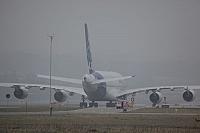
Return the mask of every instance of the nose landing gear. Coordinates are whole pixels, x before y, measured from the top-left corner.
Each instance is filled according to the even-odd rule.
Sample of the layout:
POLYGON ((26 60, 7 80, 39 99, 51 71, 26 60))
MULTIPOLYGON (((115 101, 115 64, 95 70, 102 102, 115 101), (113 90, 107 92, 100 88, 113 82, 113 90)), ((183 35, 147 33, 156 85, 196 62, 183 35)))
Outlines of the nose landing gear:
POLYGON ((80 102, 80 108, 87 108, 87 102, 85 102, 86 99, 84 95, 82 95, 82 102, 80 102))

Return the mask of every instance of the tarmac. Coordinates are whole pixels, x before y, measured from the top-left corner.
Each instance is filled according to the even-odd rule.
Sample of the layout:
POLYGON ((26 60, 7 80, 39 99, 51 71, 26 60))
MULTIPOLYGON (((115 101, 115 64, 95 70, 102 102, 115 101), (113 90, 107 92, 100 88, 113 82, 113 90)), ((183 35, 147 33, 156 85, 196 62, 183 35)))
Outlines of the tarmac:
MULTIPOLYGON (((52 115, 63 115, 67 114, 65 115, 72 114, 123 114, 127 115, 125 114, 131 115, 129 114, 142 115, 198 115, 200 114, 194 113, 141 113, 131 112, 138 109, 145 108, 143 107, 135 107, 127 110, 127 112, 123 112, 123 109, 116 109, 115 107, 111 108, 103 107, 99 107, 97 108, 87 108, 74 110, 66 111, 54 111, 53 110, 52 115)), ((44 111, 42 112, 0 112, 0 116, 17 115, 48 115, 51 113, 48 111, 44 111)))
MULTIPOLYGON (((53 111, 52 114, 55 115, 71 114, 114 114, 123 113, 123 109, 117 109, 114 107, 110 108, 104 107, 100 107, 96 108, 92 107, 93 108, 87 108, 74 110, 66 111, 53 111)), ((47 111, 42 111, 44 112, 0 112, 0 116, 7 115, 47 115, 51 112, 47 111)), ((139 108, 134 107, 136 108, 132 108, 132 110, 135 110, 139 108)))

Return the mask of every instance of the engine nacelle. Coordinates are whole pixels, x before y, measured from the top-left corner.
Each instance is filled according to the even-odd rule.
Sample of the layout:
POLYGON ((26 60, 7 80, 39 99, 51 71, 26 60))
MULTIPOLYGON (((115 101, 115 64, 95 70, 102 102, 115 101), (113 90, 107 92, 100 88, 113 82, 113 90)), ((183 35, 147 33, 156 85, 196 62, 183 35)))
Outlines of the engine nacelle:
POLYGON ((195 98, 195 94, 193 90, 187 90, 183 92, 183 99, 188 102, 192 102, 195 98))
POLYGON ((12 86, 15 88, 14 95, 16 98, 21 99, 25 99, 28 95, 28 89, 27 89, 23 86, 12 86))
POLYGON ((57 90, 54 95, 55 100, 59 102, 62 102, 66 101, 67 97, 67 93, 63 90, 57 90))
POLYGON ((150 96, 149 98, 151 102, 155 105, 155 104, 159 104, 162 100, 162 94, 159 92, 153 92, 150 96))

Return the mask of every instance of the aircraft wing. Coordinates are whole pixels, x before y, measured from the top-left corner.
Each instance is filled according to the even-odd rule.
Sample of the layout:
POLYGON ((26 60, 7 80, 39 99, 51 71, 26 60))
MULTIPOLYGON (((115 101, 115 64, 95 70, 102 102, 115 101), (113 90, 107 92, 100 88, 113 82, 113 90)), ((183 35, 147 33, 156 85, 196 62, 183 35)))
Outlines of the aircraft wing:
POLYGON ((128 79, 136 76, 125 76, 123 77, 111 78, 107 79, 103 79, 97 80, 92 82, 92 84, 96 84, 104 82, 108 82, 115 81, 128 79))
MULTIPOLYGON (((82 80, 69 78, 59 77, 55 76, 51 76, 51 79, 59 81, 62 81, 70 83, 78 84, 82 84, 82 80)), ((44 75, 42 75, 38 74, 37 77, 41 78, 50 79, 50 76, 44 75)))
MULTIPOLYGON (((83 89, 83 88, 74 87, 62 86, 56 86, 52 85, 51 88, 55 90, 63 90, 67 92, 74 92, 74 93, 82 95, 87 96, 83 89)), ((50 88, 49 85, 39 84, 30 84, 16 83, 0 83, 0 86, 5 87, 11 87, 11 88, 16 85, 23 86, 27 88, 35 87, 46 88, 50 88)))
POLYGON ((187 90, 193 90, 200 89, 200 86, 161 86, 159 87, 154 87, 140 88, 132 89, 124 90, 118 94, 117 95, 116 97, 118 97, 126 95, 134 94, 142 92, 148 93, 150 91, 154 92, 154 91, 169 90, 173 91, 178 89, 187 90))

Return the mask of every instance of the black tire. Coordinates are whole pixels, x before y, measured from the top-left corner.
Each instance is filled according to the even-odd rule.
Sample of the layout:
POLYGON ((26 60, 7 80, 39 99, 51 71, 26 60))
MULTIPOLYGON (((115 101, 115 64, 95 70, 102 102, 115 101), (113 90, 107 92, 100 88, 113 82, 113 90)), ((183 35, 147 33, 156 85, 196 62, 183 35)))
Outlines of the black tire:
POLYGON ((87 108, 87 103, 85 101, 84 106, 84 108, 87 108))
POLYGON ((116 103, 106 103, 106 107, 116 107, 116 103))
POLYGON ((89 103, 89 107, 93 107, 93 103, 89 103))
POLYGON ((90 104, 89 102, 89 107, 98 107, 98 103, 95 103, 91 102, 90 104))
POLYGON ((80 102, 80 108, 87 108, 87 103, 85 102, 80 102))
POLYGON ((94 107, 98 107, 98 103, 94 103, 94 107))

